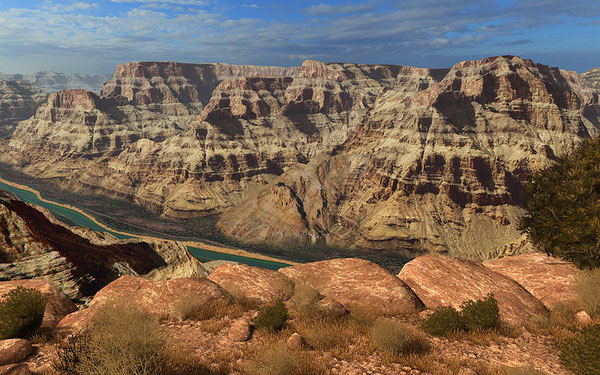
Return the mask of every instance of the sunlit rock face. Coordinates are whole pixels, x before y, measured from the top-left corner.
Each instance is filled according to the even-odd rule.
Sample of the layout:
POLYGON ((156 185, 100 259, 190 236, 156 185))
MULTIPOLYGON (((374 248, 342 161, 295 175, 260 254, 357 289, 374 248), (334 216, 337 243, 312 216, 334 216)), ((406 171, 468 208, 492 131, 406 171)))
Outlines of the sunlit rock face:
POLYGON ((17 131, 3 146, 5 152, 2 160, 32 175, 44 178, 59 178, 69 189, 91 191, 129 199, 169 216, 178 217, 220 212, 242 202, 292 166, 305 164, 318 155, 344 142, 352 130, 362 122, 381 91, 402 77, 407 79, 407 91, 414 91, 435 81, 426 70, 382 65, 330 64, 308 61, 299 68, 236 66, 225 64, 184 64, 164 62, 130 63, 118 66, 113 79, 105 84, 100 95, 82 91, 64 91, 53 95, 31 120, 22 123, 17 131))
POLYGON ((506 56, 459 63, 446 72, 440 82, 431 82, 419 77, 419 90, 407 90, 406 82, 414 78, 398 77, 397 82, 381 92, 363 122, 355 128, 348 140, 332 151, 310 161, 306 166, 290 169, 250 199, 224 214, 219 224, 221 230, 234 238, 252 243, 269 242, 274 243, 323 244, 378 249, 401 248, 443 251, 474 258, 485 258, 525 250, 526 241, 516 227, 520 213, 522 183, 525 173, 550 165, 559 155, 571 150, 585 139, 598 134, 600 109, 597 92, 583 86, 576 74, 549 67, 516 57, 506 56))
POLYGON ((583 84, 589 87, 597 89, 600 89, 600 68, 593 68, 588 71, 580 75, 580 78, 583 84))

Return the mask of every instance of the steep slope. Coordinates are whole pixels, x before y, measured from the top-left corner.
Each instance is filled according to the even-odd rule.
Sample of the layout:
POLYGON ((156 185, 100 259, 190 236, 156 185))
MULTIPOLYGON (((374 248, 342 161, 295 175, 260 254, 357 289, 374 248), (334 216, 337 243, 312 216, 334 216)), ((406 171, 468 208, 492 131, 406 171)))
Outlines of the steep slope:
POLYGON ((317 243, 364 248, 425 249, 482 258, 518 251, 527 244, 516 228, 520 212, 522 179, 526 172, 549 165, 556 156, 571 149, 587 137, 597 135, 600 127, 599 95, 582 86, 577 75, 510 56, 462 62, 454 66, 441 81, 411 96, 406 96, 402 84, 384 90, 379 96, 367 120, 346 143, 302 168, 295 168, 285 173, 255 196, 224 214, 219 224, 220 229, 233 238, 252 243, 262 242, 304 244, 317 243))
POLYGON ((104 83, 111 78, 111 74, 100 73, 88 74, 74 73, 60 73, 45 71, 32 74, 4 74, 0 73, 0 80, 18 80, 26 82, 36 86, 46 92, 51 93, 67 89, 81 89, 91 91, 98 93, 104 83))
POLYGON ((589 87, 597 89, 600 89, 600 68, 593 68, 588 71, 584 73, 580 74, 580 78, 583 84, 589 87))
POLYGON ((185 246, 176 242, 164 241, 118 240, 107 233, 99 233, 83 228, 70 227, 58 221, 47 211, 13 199, 0 191, 0 278, 4 279, 43 278, 57 285, 71 298, 78 299, 91 296, 104 286, 122 275, 144 276, 158 280, 174 277, 202 276, 206 273, 201 264, 189 254, 185 246))
POLYGON ((104 86, 100 97, 85 92, 69 91, 56 93, 34 118, 24 123, 3 146, 6 153, 0 159, 34 176, 44 178, 59 178, 71 189, 86 189, 126 198, 170 216, 178 217, 217 212, 239 203, 293 165, 306 163, 317 155, 345 141, 351 130, 363 121, 365 115, 383 88, 397 81, 410 93, 436 82, 428 70, 395 66, 346 64, 327 64, 308 60, 301 68, 234 66, 223 64, 134 63, 118 66, 114 79, 104 86), (292 74, 296 77, 276 77, 292 74), (258 74, 270 77, 251 77, 258 74))
POLYGON ((4 138, 12 132, 16 126, 18 122, 27 119, 33 115, 38 107, 47 100, 47 94, 36 87, 21 81, 0 81, 0 138, 4 138))

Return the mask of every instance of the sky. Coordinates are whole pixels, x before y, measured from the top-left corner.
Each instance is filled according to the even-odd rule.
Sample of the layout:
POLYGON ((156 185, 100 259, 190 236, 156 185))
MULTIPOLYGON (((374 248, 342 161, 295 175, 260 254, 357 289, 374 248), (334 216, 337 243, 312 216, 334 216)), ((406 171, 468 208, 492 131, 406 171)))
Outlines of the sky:
POLYGON ((549 65, 582 72, 600 65, 600 0, 368 0, 364 1, 206 0, 98 0, 94 1, 0 0, 0 73, 30 73, 42 70, 73 73, 113 72, 117 64, 132 61, 224 62, 242 64, 296 66, 309 59, 331 62, 346 62, 405 65, 434 68, 449 67, 460 61, 499 55, 516 55, 549 65))

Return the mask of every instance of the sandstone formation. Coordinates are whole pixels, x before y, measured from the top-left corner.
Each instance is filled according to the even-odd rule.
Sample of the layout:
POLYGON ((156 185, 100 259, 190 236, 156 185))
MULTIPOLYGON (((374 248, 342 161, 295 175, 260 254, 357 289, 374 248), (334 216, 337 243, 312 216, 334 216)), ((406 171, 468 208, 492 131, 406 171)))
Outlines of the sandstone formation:
POLYGON ((239 264, 225 264, 220 266, 207 277, 220 286, 232 295, 238 297, 243 297, 249 300, 265 303, 288 299, 293 288, 292 282, 286 277, 280 273, 275 271, 239 264))
POLYGON ((581 80, 586 86, 597 89, 600 89, 600 68, 593 68, 588 71, 580 75, 581 80))
POLYGON ((505 56, 458 63, 450 69, 436 70, 387 65, 327 64, 308 60, 299 68, 256 67, 221 64, 185 64, 165 62, 129 63, 121 65, 99 95, 82 91, 64 91, 53 95, 31 119, 21 122, 11 137, 0 143, 0 161, 38 178, 52 179, 68 189, 128 199, 170 217, 222 214, 218 227, 231 238, 248 243, 302 246, 311 245, 374 249, 398 249, 440 251, 477 259, 487 259, 528 250, 528 243, 516 227, 522 206, 521 190, 524 177, 530 171, 548 166, 561 154, 573 149, 587 137, 599 135, 600 109, 598 92, 582 84, 579 75, 512 56, 505 56))
POLYGON ((43 92, 38 88, 22 81, 0 81, 0 138, 4 138, 12 132, 18 123, 18 122, 29 118, 34 114, 36 110, 47 98, 47 94, 43 92))
POLYGON ((405 283, 381 267, 371 262, 361 259, 349 258, 323 261, 282 268, 278 271, 297 283, 303 283, 315 289, 325 296, 334 299, 350 310, 371 311, 381 312, 387 314, 396 314, 417 311, 423 304, 405 283))
POLYGON ((448 252, 471 258, 484 259, 523 251, 528 247, 525 238, 515 227, 520 216, 522 182, 526 173, 549 165, 560 155, 572 149, 588 137, 597 136, 600 125, 599 93, 583 86, 576 74, 510 56, 458 63, 448 71, 440 72, 405 68, 393 84, 382 90, 362 123, 343 144, 301 166, 291 168, 251 198, 222 215, 218 228, 233 238, 250 243, 313 244, 379 249, 419 249, 448 252))
POLYGON ((19 287, 39 290, 46 299, 46 306, 42 323, 41 329, 46 330, 53 330, 63 317, 77 310, 76 306, 65 294, 52 284, 40 279, 28 279, 24 280, 0 281, 0 299, 10 291, 19 287))
POLYGON ((55 284, 71 298, 78 299, 91 296, 107 284, 124 274, 137 276, 142 275, 155 280, 161 280, 177 277, 206 276, 207 272, 182 244, 169 241, 144 241, 136 239, 119 240, 106 233, 97 233, 86 228, 70 227, 58 221, 47 211, 5 196, 0 202, 0 277, 6 279, 43 278, 55 284))
POLYGON ((501 319, 506 322, 514 324, 522 324, 536 318, 545 317, 548 311, 542 303, 517 282, 490 269, 477 262, 456 259, 451 257, 434 254, 429 254, 418 257, 406 264, 398 276, 402 280, 411 288, 428 309, 435 309, 439 307, 449 305, 459 309, 462 303, 468 300, 484 299, 489 293, 493 294, 498 303, 501 319))
POLYGON ((74 73, 60 73, 45 71, 32 74, 4 74, 0 73, 0 80, 16 80, 23 81, 36 86, 46 92, 51 93, 67 89, 81 89, 95 92, 99 92, 103 84, 111 78, 111 74, 100 73, 88 74, 74 73))
POLYGON ((32 373, 29 368, 26 364, 12 364, 10 365, 0 366, 0 375, 31 375, 32 373))
POLYGON ((2 146, 5 151, 0 160, 39 178, 58 179, 70 189, 90 191, 128 199, 167 215, 178 217, 217 213, 241 202, 293 165, 303 164, 322 152, 346 140, 348 133, 360 123, 380 92, 403 75, 407 91, 414 91, 423 84, 420 78, 410 79, 414 74, 424 76, 423 81, 433 81, 427 75, 429 70, 377 65, 330 64, 308 61, 300 68, 234 66, 223 64, 131 63, 118 66, 114 78, 103 87, 101 96, 79 91, 66 91, 58 93, 28 121, 22 123, 12 137, 2 146))
POLYGON ((570 305, 577 302, 577 294, 574 288, 574 284, 578 270, 572 263, 540 253, 527 253, 488 261, 484 263, 485 266, 499 273, 516 281, 549 308, 553 307, 560 304, 565 305, 570 305))

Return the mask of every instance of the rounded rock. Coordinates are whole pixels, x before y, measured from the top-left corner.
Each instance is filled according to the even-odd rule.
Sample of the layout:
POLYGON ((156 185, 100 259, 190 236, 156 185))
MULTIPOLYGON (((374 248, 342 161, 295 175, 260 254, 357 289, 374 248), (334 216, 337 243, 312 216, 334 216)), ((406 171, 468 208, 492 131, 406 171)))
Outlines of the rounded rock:
POLYGON ((248 319, 239 319, 234 321, 230 327, 228 333, 228 337, 231 341, 238 342, 244 342, 249 340, 252 332, 252 327, 248 319))
POLYGON ((592 323, 592 319, 588 312, 586 311, 579 311, 579 312, 575 314, 575 319, 578 324, 583 326, 587 326, 591 324, 592 323))
POLYGON ((0 341, 0 365, 5 365, 17 363, 25 359, 32 351, 32 347, 31 343, 27 340, 23 339, 9 339, 0 341))
POLYGON ((305 347, 306 343, 304 339, 301 335, 297 333, 293 333, 287 340, 286 343, 287 347, 292 350, 299 350, 305 347))
POLYGON ((0 375, 31 375, 32 373, 28 366, 25 364, 12 364, 10 365, 0 366, 0 375))

